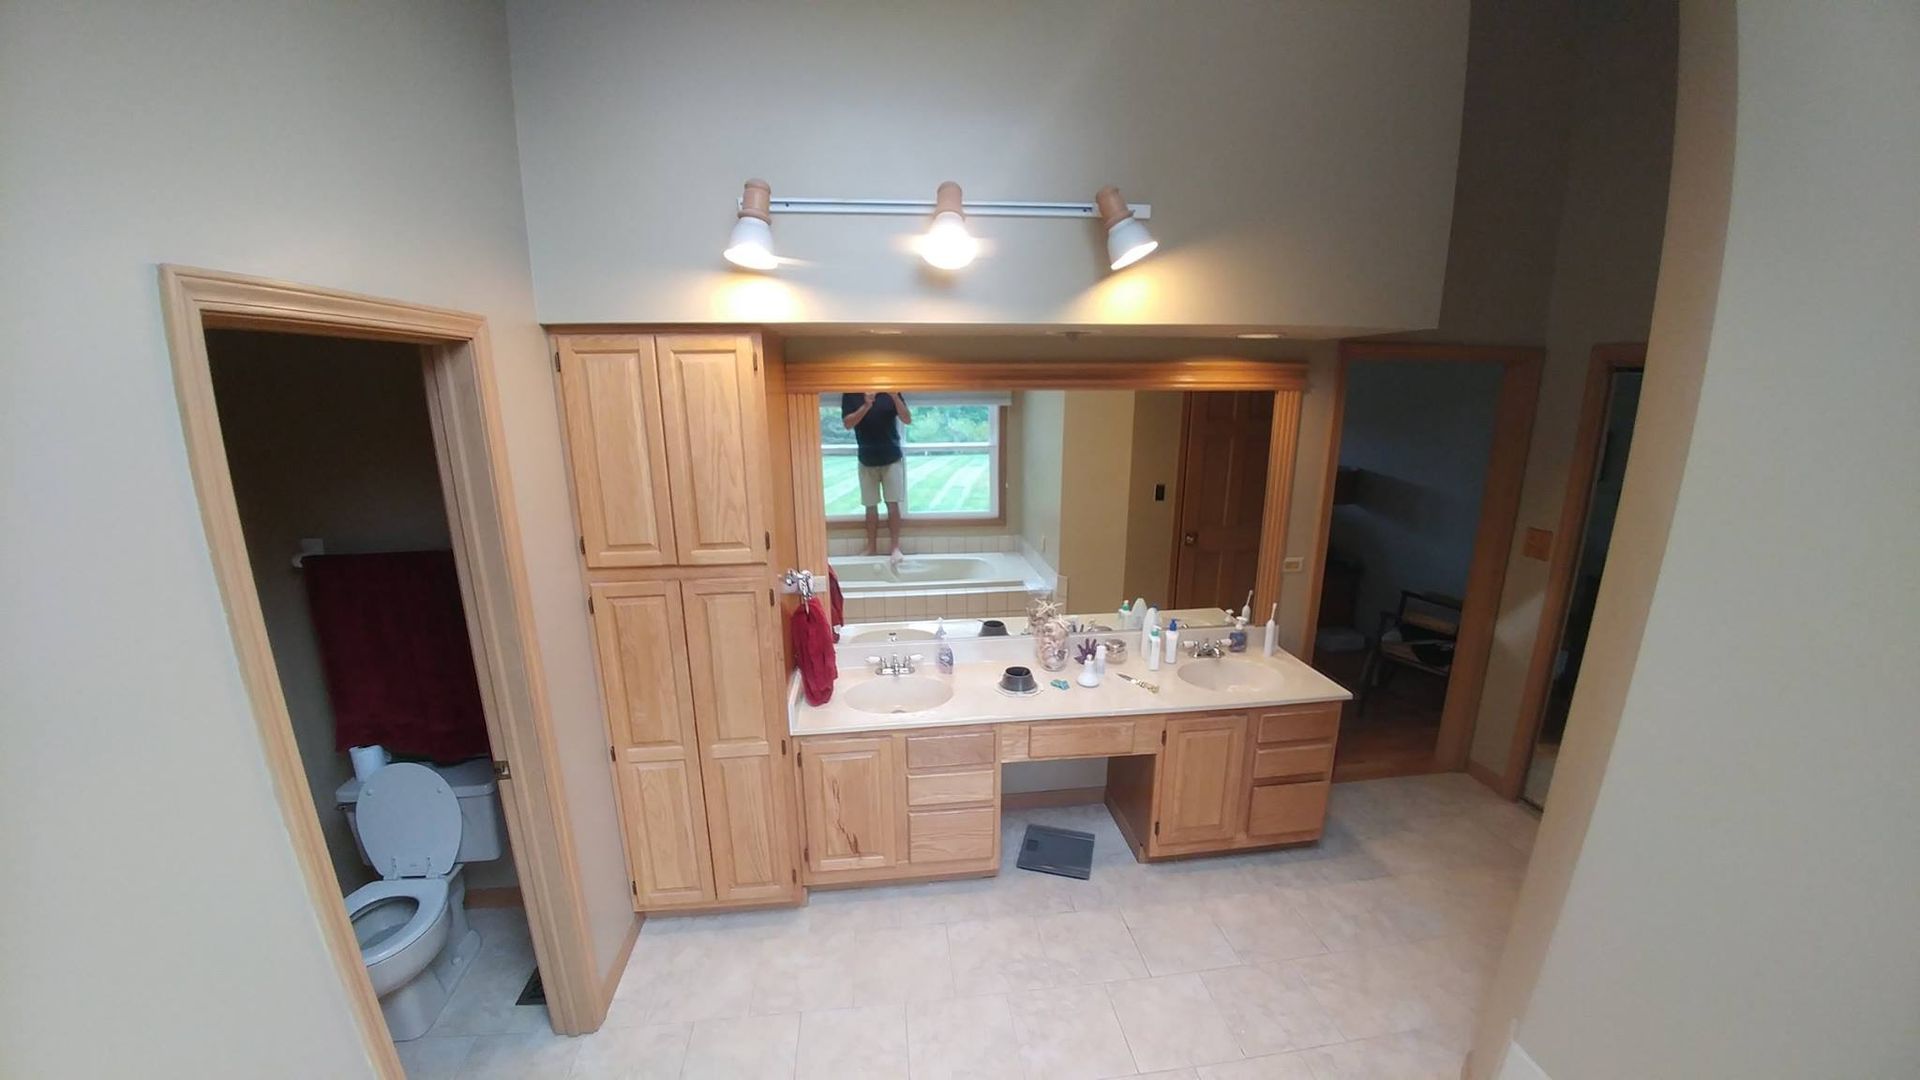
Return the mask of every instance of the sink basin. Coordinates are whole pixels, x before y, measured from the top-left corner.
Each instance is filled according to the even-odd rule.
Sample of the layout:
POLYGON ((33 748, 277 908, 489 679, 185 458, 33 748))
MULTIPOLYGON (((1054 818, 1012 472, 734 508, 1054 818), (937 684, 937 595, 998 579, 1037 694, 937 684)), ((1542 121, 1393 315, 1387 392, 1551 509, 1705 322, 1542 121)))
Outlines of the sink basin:
POLYGON ((894 641, 905 642, 934 640, 934 633, 925 630, 909 628, 901 628, 893 630, 879 629, 861 632, 845 640, 846 644, 879 643, 894 641))
POLYGON ((883 676, 876 677, 847 689, 841 699, 848 706, 858 711, 877 714, 913 713, 936 708, 951 699, 954 691, 946 681, 922 676, 883 676))
POLYGON ((1177 669, 1178 676, 1188 683, 1207 690, 1227 692, 1247 692, 1279 689, 1283 680, 1281 673, 1268 666, 1243 659, 1229 658, 1214 658, 1185 661, 1177 669))

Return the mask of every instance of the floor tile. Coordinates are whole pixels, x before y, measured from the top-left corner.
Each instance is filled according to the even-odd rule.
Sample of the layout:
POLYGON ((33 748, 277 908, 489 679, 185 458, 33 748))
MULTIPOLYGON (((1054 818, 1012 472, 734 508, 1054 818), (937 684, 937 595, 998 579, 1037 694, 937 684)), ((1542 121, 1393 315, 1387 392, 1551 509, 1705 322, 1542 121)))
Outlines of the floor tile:
POLYGON ((1243 1061, 1204 1066, 1197 1070, 1198 1080, 1319 1080, 1304 1054, 1289 1053, 1276 1055, 1269 1055, 1243 1061))
POLYGON ((1046 915, 1035 920, 1043 954, 1054 966, 1062 984, 1101 982, 1147 977, 1149 972, 1124 918, 1116 911, 1095 910, 1046 915))
POLYGON ((1052 988, 1011 995, 1008 1002, 1027 1077, 1037 1080, 1087 1080, 1134 1075, 1137 1069, 1104 987, 1096 984, 1052 988))
POLYGON ((1307 1048, 1343 1041, 1344 1036, 1327 1010, 1315 998, 1300 976, 1277 964, 1222 969, 1203 973, 1202 979, 1235 1036, 1241 1051, 1251 1057, 1307 1048))
POLYGON ((515 1004, 531 971, 530 967, 526 970, 503 969, 486 972, 469 971, 456 987, 429 1033, 433 1035, 492 1035, 543 1032, 551 1030, 546 1007, 539 1005, 522 1006, 515 1004))
POLYGON ((1150 973, 1159 976, 1231 966, 1240 963, 1238 956, 1202 906, 1186 903, 1167 903, 1158 905, 1124 908, 1122 913, 1150 973))
POLYGON ((851 931, 813 932, 801 937, 772 939, 763 943, 757 968, 753 971, 749 1013, 757 1015, 775 1015, 784 1013, 847 1008, 853 1005, 856 974, 867 961, 858 950, 859 935, 851 931))
POLYGON ((781 1016, 762 1016, 700 1021, 693 1028, 681 1076, 687 1080, 774 1080, 793 1077, 796 1062, 800 1017, 792 1014, 781 1016))
POLYGON ((909 1075, 905 1004, 886 1005, 810 1012, 802 1014, 799 1039, 797 1077, 801 1080, 894 1080, 909 1075))
POLYGON ((453 1036, 441 1037, 429 1036, 394 1044, 408 1080, 449 1080, 459 1075, 459 1070, 472 1049, 474 1036, 453 1036))
POLYGON ((1499 946, 1484 938, 1456 938, 1339 953, 1288 962, 1282 966, 1301 977, 1347 1039, 1362 1039, 1425 1028, 1451 1029, 1471 1025, 1499 946))
POLYGON ((544 1031, 475 1037, 469 1053, 457 1073, 464 1080, 567 1080, 578 1048, 577 1040, 544 1031))
POLYGON ((1007 998, 1001 994, 916 1002, 907 1005, 907 1035, 912 1080, 949 1080, 1021 1076, 1023 1071, 1007 998))
POLYGON ((1458 1080, 1465 1053, 1427 1032, 1417 1031, 1373 1038, 1309 1051, 1299 1055, 1310 1062, 1315 1080, 1458 1080))
POLYGON ((1028 917, 1007 917, 957 922, 946 927, 951 962, 954 994, 962 996, 1019 991, 1054 985, 1061 981, 1042 949, 1035 919, 1028 917))
POLYGON ((1340 952, 1398 944, 1403 940, 1392 922, 1380 908, 1384 893, 1402 888, 1392 878, 1383 878, 1368 881, 1326 884, 1287 890, 1286 900, 1330 952, 1340 952))
POLYGON ((946 926, 889 928, 853 935, 850 954, 856 959, 851 1005, 872 1005, 944 999, 953 995, 953 983, 947 933, 946 926))
POLYGON ((1218 898, 1208 902, 1205 909, 1242 962, 1247 963, 1292 959, 1327 952, 1326 947, 1301 915, 1294 910, 1280 889, 1263 889, 1255 892, 1218 898))
POLYGON ((1198 974, 1184 974, 1105 984, 1108 994, 1137 1066, 1145 1072, 1234 1060, 1242 1057, 1232 1030, 1198 974))
POLYGON ((580 1037, 569 1080, 674 1080, 682 1071, 693 1025, 681 1023, 627 1028, 602 1027, 599 1031, 580 1037))

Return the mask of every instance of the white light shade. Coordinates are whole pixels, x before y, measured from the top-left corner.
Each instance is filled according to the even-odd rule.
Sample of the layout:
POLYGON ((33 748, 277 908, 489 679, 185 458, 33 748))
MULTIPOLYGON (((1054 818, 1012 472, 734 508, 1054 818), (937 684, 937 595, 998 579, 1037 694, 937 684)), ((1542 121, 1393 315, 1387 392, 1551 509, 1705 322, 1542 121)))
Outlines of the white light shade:
POLYGON ((1108 231, 1107 243, 1110 260, 1110 268, 1117 271, 1136 262, 1152 253, 1159 246, 1143 224, 1131 215, 1112 224, 1108 231))
POLYGON ((742 215, 736 221, 723 254, 728 261, 745 268, 760 270, 771 270, 777 268, 779 262, 773 252, 773 238, 770 224, 760 218, 742 215))
POLYGON ((927 263, 939 269, 954 270, 964 268, 972 262, 978 253, 979 242, 968 232, 962 214, 951 211, 944 211, 935 215, 931 225, 920 244, 920 253, 927 263))

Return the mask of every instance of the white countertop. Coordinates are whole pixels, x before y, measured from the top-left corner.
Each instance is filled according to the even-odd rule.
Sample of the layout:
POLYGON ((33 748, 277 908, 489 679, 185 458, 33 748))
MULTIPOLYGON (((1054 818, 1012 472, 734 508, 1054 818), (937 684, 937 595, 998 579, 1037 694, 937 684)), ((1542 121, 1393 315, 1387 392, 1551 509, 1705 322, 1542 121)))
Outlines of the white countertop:
POLYGON ((802 697, 797 673, 789 688, 790 731, 797 736, 1105 716, 1240 710, 1266 706, 1348 700, 1351 693, 1287 652, 1261 657, 1257 645, 1227 657, 1270 667, 1279 677, 1273 688, 1244 691, 1215 691, 1181 679, 1178 668, 1218 663, 1212 659, 1191 659, 1183 653, 1179 661, 1148 672, 1145 660, 1130 653, 1126 663, 1111 664, 1100 686, 1089 689, 1076 684, 1082 666, 1072 662, 1062 672, 1048 673, 1035 664, 1032 639, 1006 638, 956 644, 956 665, 952 675, 940 675, 933 661, 933 642, 902 642, 896 651, 910 650, 926 654, 912 678, 938 679, 953 686, 953 697, 940 706, 917 712, 879 714, 857 710, 845 703, 849 692, 860 684, 894 677, 873 674, 870 667, 843 659, 832 700, 821 706, 806 705, 802 697), (1009 664, 1032 668, 1041 693, 1028 697, 1013 697, 996 689, 1001 674, 1009 664), (1115 677, 1120 671, 1159 686, 1155 694, 1115 677), (1072 687, 1062 692, 1048 684, 1054 679, 1066 679, 1072 687))

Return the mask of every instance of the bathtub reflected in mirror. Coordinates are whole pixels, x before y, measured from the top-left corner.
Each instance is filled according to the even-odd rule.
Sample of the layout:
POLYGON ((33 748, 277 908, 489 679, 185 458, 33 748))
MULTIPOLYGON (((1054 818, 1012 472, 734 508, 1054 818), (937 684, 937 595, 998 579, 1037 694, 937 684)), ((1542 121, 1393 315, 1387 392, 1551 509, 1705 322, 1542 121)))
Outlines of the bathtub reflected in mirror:
POLYGON ((1274 395, 1268 392, 971 389, 963 392, 896 392, 882 387, 819 396, 820 468, 828 563, 843 595, 843 643, 929 640, 940 625, 953 637, 977 636, 985 620, 1001 619, 1010 634, 1024 634, 1030 598, 1055 595, 1088 627, 1118 628, 1120 604, 1138 598, 1164 610, 1189 609, 1190 626, 1222 625, 1252 592, 1259 555, 1274 395))

